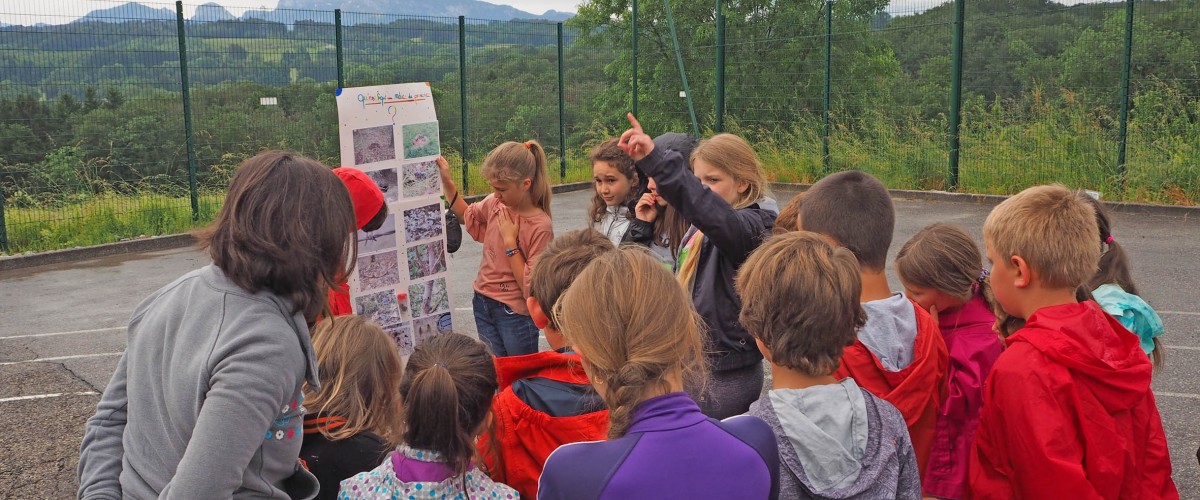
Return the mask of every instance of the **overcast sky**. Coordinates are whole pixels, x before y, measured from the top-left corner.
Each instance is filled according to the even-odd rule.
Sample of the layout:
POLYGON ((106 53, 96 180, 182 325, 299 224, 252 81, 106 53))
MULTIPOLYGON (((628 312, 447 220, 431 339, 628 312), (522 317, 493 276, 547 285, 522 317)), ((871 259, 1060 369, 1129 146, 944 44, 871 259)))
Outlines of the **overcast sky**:
MULTIPOLYGON (((130 0, 0 0, 0 23, 31 25, 39 23, 60 24, 71 22, 93 10, 111 7, 125 3, 130 0)), ((539 14, 551 9, 561 11, 574 12, 582 0, 484 0, 490 3, 510 5, 532 13, 539 14)), ((187 0, 185 4, 185 16, 191 16, 197 6, 208 1, 215 1, 223 6, 236 16, 251 8, 273 8, 278 4, 278 0, 187 0)), ((948 0, 892 0, 887 10, 894 14, 920 11, 943 3, 948 0)), ((168 1, 138 1, 152 7, 174 9, 174 3, 168 1)), ((1095 3, 1104 0, 1057 0, 1068 5, 1079 3, 1095 3)))

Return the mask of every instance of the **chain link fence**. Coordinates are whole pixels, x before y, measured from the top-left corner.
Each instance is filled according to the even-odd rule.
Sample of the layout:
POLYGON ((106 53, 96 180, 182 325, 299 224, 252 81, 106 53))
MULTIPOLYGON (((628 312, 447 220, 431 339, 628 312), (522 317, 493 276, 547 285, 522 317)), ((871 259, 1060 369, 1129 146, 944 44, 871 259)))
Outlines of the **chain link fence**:
POLYGON ((1187 204, 1200 203, 1200 0, 1059 4, 1020 0, 1002 3, 929 0, 890 5, 884 0, 807 0, 762 6, 752 2, 633 1, 623 5, 593 4, 567 23, 426 17, 338 11, 256 10, 234 18, 212 7, 99 0, 88 5, 100 10, 79 21, 51 2, 0 7, 0 77, 0 246, 9 253, 60 248, 184 230, 212 219, 236 165, 265 148, 291 149, 335 166, 339 161, 336 88, 416 81, 430 81, 437 104, 444 153, 456 166, 456 181, 475 194, 488 189, 477 168, 489 150, 502 141, 537 139, 548 153, 552 177, 561 183, 589 179, 588 148, 624 130, 624 113, 633 110, 650 132, 739 133, 759 151, 772 181, 811 182, 833 171, 855 168, 875 174, 891 187, 1007 194, 1037 183, 1054 182, 1100 191, 1108 199, 1187 204))

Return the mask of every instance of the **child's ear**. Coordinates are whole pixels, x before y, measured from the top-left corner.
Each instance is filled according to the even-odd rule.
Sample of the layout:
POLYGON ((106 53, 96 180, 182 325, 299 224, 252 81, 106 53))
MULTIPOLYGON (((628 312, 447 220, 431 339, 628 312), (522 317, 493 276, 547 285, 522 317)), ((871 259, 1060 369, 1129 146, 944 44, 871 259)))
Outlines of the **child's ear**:
POLYGON ((767 361, 769 363, 773 363, 771 353, 769 350, 761 340, 757 338, 754 339, 758 349, 767 361))
POLYGON ((1013 285, 1018 288, 1023 288, 1028 287, 1031 283, 1031 269, 1023 257, 1015 255, 1010 258, 1009 263, 1014 270, 1014 281, 1013 285))
POLYGON ((738 184, 738 194, 745 194, 748 190, 750 186, 749 182, 745 180, 741 180, 738 184))
POLYGON ((549 319, 539 302, 535 297, 529 296, 526 301, 528 309, 530 313, 530 317, 538 328, 544 330, 550 323, 549 319))
POLYGON ((522 181, 521 185, 523 190, 527 190, 531 189, 532 184, 532 180, 529 178, 527 178, 522 181))

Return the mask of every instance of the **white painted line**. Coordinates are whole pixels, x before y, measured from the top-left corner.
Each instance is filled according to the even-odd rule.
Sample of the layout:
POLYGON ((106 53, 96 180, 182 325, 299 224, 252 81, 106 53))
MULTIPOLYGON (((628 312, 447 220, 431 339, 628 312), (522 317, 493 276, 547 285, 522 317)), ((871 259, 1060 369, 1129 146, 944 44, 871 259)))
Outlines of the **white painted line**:
POLYGON ((1157 311, 1159 315, 1166 314, 1184 315, 1191 316, 1200 316, 1200 312, 1176 311, 1157 311))
POLYGON ((115 327, 96 329, 71 331, 21 335, 4 337, 0 337, 0 340, 5 340, 43 337, 67 335, 81 334, 100 333, 112 332, 126 330, 125 326, 120 327, 115 327))
POLYGON ((1164 345, 1164 349, 1168 350, 1166 351, 1175 350, 1199 351, 1200 351, 1200 347, 1186 346, 1168 345, 1164 345))
POLYGON ((474 310, 470 307, 464 307, 466 308, 461 307, 460 308, 456 308, 453 310, 460 311, 471 311, 474 310))
POLYGON ((1154 392, 1155 396, 1159 396, 1174 397, 1192 399, 1200 399, 1200 394, 1185 393, 1163 392, 1154 392))
POLYGON ((40 358, 29 360, 6 362, 0 362, 0 366, 14 365, 19 364, 43 362, 49 362, 76 359, 98 357, 119 356, 125 353, 121 352, 112 352, 110 353, 86 354, 80 355, 62 356, 56 357, 40 358))
POLYGON ((88 391, 84 392, 40 394, 38 395, 23 396, 4 398, 0 398, 0 403, 29 400, 61 397, 68 396, 99 395, 99 393, 94 391, 88 391))

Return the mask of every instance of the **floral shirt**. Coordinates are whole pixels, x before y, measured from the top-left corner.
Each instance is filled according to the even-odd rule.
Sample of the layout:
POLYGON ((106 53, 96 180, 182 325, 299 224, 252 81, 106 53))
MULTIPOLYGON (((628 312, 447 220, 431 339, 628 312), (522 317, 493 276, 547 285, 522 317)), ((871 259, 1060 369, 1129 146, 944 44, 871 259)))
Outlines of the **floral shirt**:
POLYGON ((487 475, 472 467, 463 474, 454 476, 452 469, 445 463, 440 454, 432 451, 416 449, 402 445, 375 469, 358 474, 341 482, 337 499, 408 499, 412 498, 431 499, 485 499, 514 500, 520 498, 515 490, 505 485, 492 481, 487 475))

